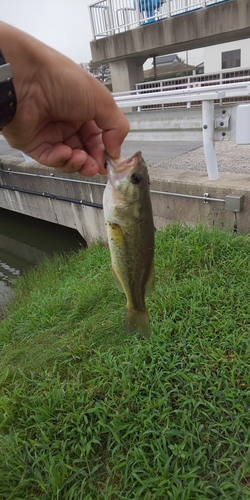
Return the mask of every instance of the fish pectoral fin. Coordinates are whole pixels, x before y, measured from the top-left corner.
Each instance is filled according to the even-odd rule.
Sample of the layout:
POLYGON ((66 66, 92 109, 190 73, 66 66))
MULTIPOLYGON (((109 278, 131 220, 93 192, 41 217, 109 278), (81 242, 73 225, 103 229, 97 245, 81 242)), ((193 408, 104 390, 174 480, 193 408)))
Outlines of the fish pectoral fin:
POLYGON ((111 241, 113 241, 115 245, 122 246, 124 243, 124 235, 120 225, 116 223, 109 223, 109 227, 110 237, 111 241))
POLYGON ((151 330, 148 316, 147 311, 141 312, 143 311, 136 311, 128 309, 126 310, 125 325, 126 333, 130 335, 136 332, 140 333, 144 338, 148 338, 149 339, 151 335, 151 330))
POLYGON ((114 279, 116 285, 120 292, 125 293, 123 288, 122 283, 115 269, 113 268, 115 267, 112 267, 112 271, 114 279))
POLYGON ((155 283, 154 263, 153 262, 151 268, 150 272, 145 288, 145 294, 148 295, 153 291, 155 283))

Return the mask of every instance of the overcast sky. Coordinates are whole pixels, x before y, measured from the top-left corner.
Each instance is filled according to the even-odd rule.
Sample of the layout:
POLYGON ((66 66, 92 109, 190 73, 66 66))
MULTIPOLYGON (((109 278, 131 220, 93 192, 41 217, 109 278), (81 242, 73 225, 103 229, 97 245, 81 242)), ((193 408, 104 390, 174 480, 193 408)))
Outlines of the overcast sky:
POLYGON ((0 16, 1 20, 9 23, 27 32, 63 53, 78 63, 83 62, 89 62, 91 58, 91 53, 89 44, 92 38, 91 28, 89 18, 88 6, 94 0, 0 0, 0 16))
MULTIPOLYGON (((78 63, 83 62, 89 62, 91 59, 90 42, 92 38, 88 6, 94 0, 0 0, 0 15, 2 20, 11 24, 27 32, 63 53, 78 63)), ((196 51, 190 51, 188 55, 188 63, 195 65, 203 61, 203 48, 196 51)), ((145 67, 151 67, 151 58, 145 63, 145 67)), ((186 53, 181 53, 181 58, 186 59, 186 53)))

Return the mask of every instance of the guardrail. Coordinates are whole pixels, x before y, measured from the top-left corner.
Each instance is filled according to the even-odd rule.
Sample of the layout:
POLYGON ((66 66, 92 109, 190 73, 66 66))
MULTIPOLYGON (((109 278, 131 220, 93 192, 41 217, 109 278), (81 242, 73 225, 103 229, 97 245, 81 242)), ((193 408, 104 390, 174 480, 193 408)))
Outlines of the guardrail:
POLYGON ((139 26, 155 22, 171 17, 193 11, 199 9, 209 7, 228 0, 100 0, 89 5, 90 19, 94 38, 108 36, 135 28, 139 26))
POLYGON ((137 94, 135 90, 127 93, 114 94, 115 101, 120 108, 132 108, 136 107, 139 112, 142 105, 149 105, 171 103, 180 102, 189 103, 198 101, 202 103, 202 122, 203 142, 204 152, 209 180, 217 180, 219 177, 218 165, 214 145, 214 101, 224 98, 229 98, 235 96, 250 96, 250 81, 246 82, 240 82, 232 84, 217 85, 190 89, 182 89, 169 91, 145 93, 137 94))
POLYGON ((232 83, 217 85, 219 84, 192 88, 182 88, 175 90, 167 90, 159 92, 149 91, 144 92, 132 91, 117 93, 113 94, 118 106, 122 108, 134 107, 136 106, 138 111, 140 111, 142 106, 157 105, 168 103, 189 102, 198 102, 207 98, 205 96, 214 94, 210 99, 214 100, 223 98, 228 99, 236 97, 250 97, 250 80, 246 82, 244 81, 232 83))
MULTIPOLYGON (((250 79, 250 68, 243 68, 245 69, 226 70, 216 73, 205 74, 187 75, 180 77, 157 80, 146 81, 135 84, 135 93, 141 94, 174 90, 190 88, 196 89, 205 86, 220 85, 228 83, 233 83, 248 82, 250 79)), ((248 101, 250 98, 249 96, 234 96, 226 99, 226 101, 222 99, 220 102, 221 105, 225 101, 226 104, 232 103, 243 100, 248 101)), ((158 106, 143 108, 146 109, 159 109, 159 104, 158 106)), ((163 104, 161 110, 172 105, 170 104, 163 104)), ((183 103, 175 103, 174 106, 183 107, 183 103)))

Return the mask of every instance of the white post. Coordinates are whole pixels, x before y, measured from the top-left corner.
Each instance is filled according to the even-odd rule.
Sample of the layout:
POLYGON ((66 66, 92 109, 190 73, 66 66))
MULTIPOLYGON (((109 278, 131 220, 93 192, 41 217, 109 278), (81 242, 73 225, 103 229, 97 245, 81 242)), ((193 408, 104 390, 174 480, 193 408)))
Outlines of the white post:
POLYGON ((218 180, 219 178, 218 166, 214 144, 214 101, 208 100, 202 100, 202 116, 203 138, 203 146, 209 180, 218 180))
POLYGON ((166 14, 168 18, 171 16, 170 5, 170 0, 166 0, 166 14))
MULTIPOLYGON (((138 84, 135 84, 136 92, 137 96, 140 92, 140 89, 138 88, 138 84)), ((137 109, 138 112, 142 111, 141 110, 141 106, 138 106, 137 109)))
MULTIPOLYGON (((160 81, 160 92, 164 91, 163 90, 162 85, 162 81, 160 81)), ((164 103, 162 103, 162 110, 164 110, 164 103)))
POLYGON ((92 8, 93 8, 90 4, 88 7, 89 11, 89 15, 90 19, 91 28, 93 39, 94 41, 95 37, 95 33, 93 20, 92 13, 92 8))
MULTIPOLYGON (((220 84, 221 86, 223 82, 222 78, 223 80, 223 75, 221 71, 220 73, 220 84)), ((220 105, 221 107, 223 103, 222 102, 222 97, 220 100, 220 105)))
MULTIPOLYGON (((189 75, 187 80, 188 80, 187 88, 191 88, 190 81, 190 77, 189 75)), ((191 101, 187 102, 187 108, 191 108, 191 102, 189 102, 191 101)), ((188 61, 187 64, 188 66, 188 61)))
POLYGON ((113 14, 112 1, 110 0, 108 0, 108 15, 110 26, 110 33, 111 35, 115 33, 114 19, 113 14))
POLYGON ((205 8, 206 6, 206 0, 202 0, 202 8, 205 8))
POLYGON ((136 8, 137 26, 138 25, 139 27, 140 23, 140 13, 139 4, 139 0, 135 0, 136 8))

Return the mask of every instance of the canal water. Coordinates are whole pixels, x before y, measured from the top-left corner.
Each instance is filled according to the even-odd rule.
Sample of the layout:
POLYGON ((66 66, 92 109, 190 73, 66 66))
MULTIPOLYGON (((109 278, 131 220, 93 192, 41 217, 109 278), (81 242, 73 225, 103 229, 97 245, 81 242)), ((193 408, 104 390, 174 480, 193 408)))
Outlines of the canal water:
POLYGON ((3 307, 12 293, 11 284, 16 277, 41 261, 45 256, 50 258, 56 253, 66 253, 86 247, 86 243, 79 233, 75 230, 6 210, 0 208, 0 306, 3 307))

